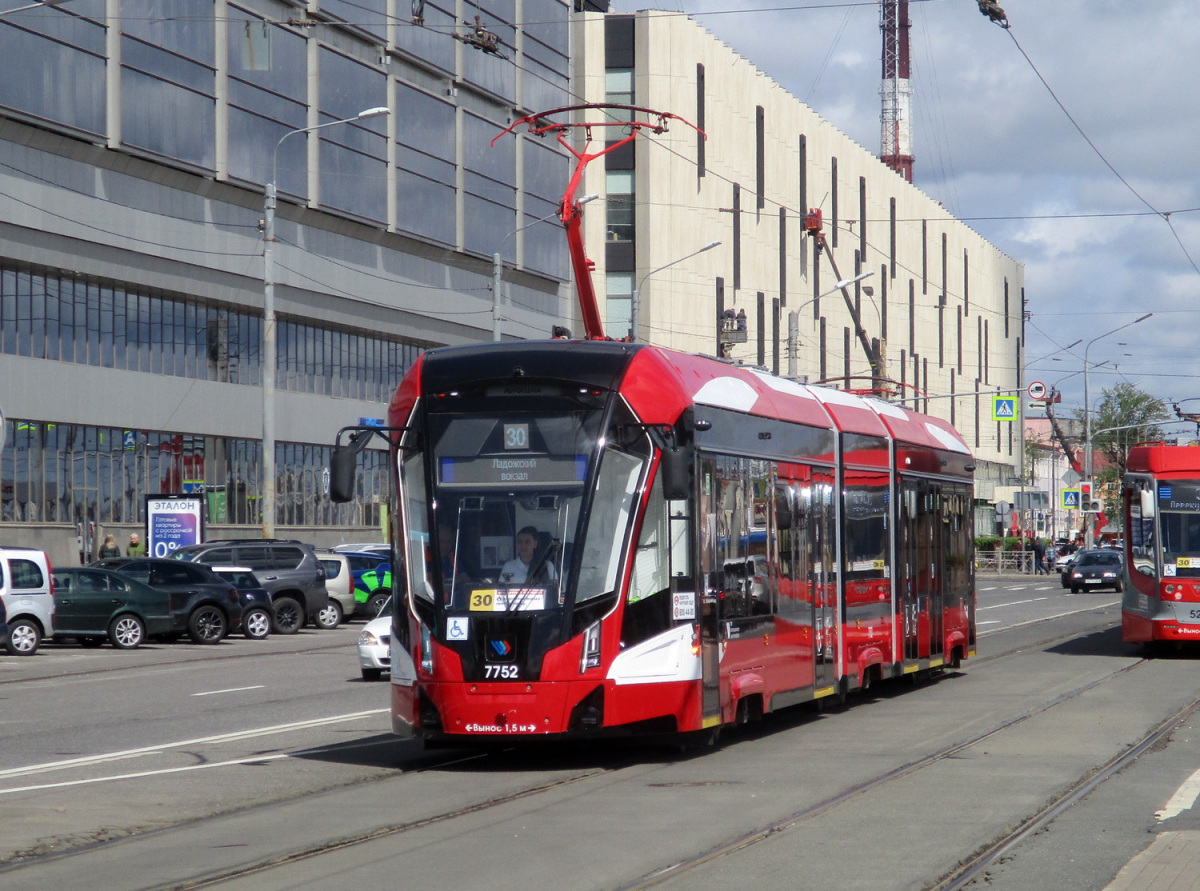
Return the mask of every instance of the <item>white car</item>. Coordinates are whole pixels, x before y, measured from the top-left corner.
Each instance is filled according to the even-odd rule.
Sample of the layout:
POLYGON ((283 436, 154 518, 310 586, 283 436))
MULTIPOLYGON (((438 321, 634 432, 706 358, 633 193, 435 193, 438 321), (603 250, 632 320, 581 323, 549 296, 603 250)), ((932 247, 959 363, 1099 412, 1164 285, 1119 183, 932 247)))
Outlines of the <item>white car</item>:
POLYGON ((390 649, 392 625, 390 599, 380 615, 367 623, 360 633, 358 640, 358 651, 361 674, 364 681, 379 680, 384 672, 390 672, 390 649))

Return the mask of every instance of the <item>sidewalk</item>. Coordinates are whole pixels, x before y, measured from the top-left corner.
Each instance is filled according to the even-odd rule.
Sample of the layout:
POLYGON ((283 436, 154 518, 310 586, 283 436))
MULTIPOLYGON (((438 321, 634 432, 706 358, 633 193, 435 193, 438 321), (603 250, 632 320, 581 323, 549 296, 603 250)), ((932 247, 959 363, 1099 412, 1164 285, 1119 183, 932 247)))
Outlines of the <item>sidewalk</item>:
POLYGON ((1200 831, 1160 832, 1149 847, 1133 858, 1106 887, 1104 891, 1200 891, 1200 831))

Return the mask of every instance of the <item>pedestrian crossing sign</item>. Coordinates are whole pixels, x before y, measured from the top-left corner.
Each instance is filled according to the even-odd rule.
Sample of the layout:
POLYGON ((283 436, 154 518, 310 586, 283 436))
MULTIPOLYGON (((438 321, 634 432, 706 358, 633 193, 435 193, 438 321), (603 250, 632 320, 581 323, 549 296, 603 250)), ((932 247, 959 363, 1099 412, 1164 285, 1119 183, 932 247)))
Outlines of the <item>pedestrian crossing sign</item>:
POLYGON ((1063 489, 1061 492, 1061 507, 1065 510, 1080 510, 1080 493, 1078 489, 1063 489))
POLYGON ((993 396, 992 405, 992 421, 998 421, 1013 422, 1017 420, 1017 397, 1013 396, 998 396, 993 396))

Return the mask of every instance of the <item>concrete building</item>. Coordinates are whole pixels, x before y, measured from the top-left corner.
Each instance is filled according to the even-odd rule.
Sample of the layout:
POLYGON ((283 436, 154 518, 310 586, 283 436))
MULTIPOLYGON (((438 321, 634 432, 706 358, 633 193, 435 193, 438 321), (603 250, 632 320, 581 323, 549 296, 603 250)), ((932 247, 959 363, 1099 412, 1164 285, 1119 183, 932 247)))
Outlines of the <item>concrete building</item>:
POLYGON ((396 382, 422 349, 439 344, 548 336, 559 323, 580 333, 563 232, 554 215, 573 163, 553 141, 521 132, 491 141, 520 114, 590 101, 632 103, 675 113, 705 131, 706 139, 682 122, 594 163, 580 192, 604 197, 586 206, 585 231, 610 334, 716 355, 855 389, 886 376, 895 397, 952 420, 976 451, 981 499, 1020 466, 1020 425, 991 421, 989 398, 969 394, 1018 388, 1022 352, 1022 268, 683 15, 608 16, 575 10, 565 0, 511 0, 486 5, 382 0, 190 0, 166 15, 154 0, 69 0, 0 14, 0 407, 7 435, 0 456, 0 540, 47 547, 56 563, 89 555, 104 532, 140 529, 147 495, 191 490, 208 499, 209 535, 255 536, 265 528, 263 449, 272 406, 276 533, 327 543, 381 536, 387 469, 379 451, 367 457, 357 503, 335 507, 324 494, 323 475, 334 434, 342 426, 382 416, 396 382), (860 340, 835 281, 869 273, 849 289, 865 332, 860 340), (831 254, 820 254, 804 220, 817 207, 831 254), (717 330, 725 309, 745 311, 744 332, 717 330), (269 292, 277 322, 274 351, 264 331, 269 292), (863 352, 878 341, 876 370, 863 352), (267 220, 275 237, 264 253, 267 220))
POLYGON ((678 115, 699 129, 672 120, 668 132, 640 138, 589 167, 581 192, 606 196, 605 216, 588 207, 585 225, 599 289, 607 294, 608 333, 623 337, 635 323, 637 339, 685 350, 713 354, 849 389, 870 389, 876 374, 862 341, 872 347, 893 398, 947 419, 961 431, 977 457, 977 498, 990 502, 995 485, 1012 485, 1021 464, 1022 425, 992 419, 992 394, 1019 395, 1023 354, 1023 267, 945 211, 938 201, 907 181, 689 18, 650 10, 627 16, 586 14, 576 18, 574 71, 587 99, 639 106, 678 115), (746 317, 743 336, 721 337, 718 320, 728 308, 746 317), (834 282, 872 273, 846 289, 866 336, 859 337, 846 300, 834 282), (805 229, 809 210, 819 209, 827 253, 805 229))
POLYGON ((265 187, 275 182, 274 302, 278 323, 274 429, 278 532, 320 541, 378 535, 387 472, 377 452, 355 505, 333 506, 323 494, 322 473, 337 428, 382 415, 393 388, 418 353, 429 345, 544 336, 573 309, 562 229, 551 220, 569 167, 558 146, 520 135, 489 145, 520 108, 567 104, 571 5, 561 0, 520 0, 490 5, 478 29, 462 25, 473 6, 388 0, 188 0, 165 8, 152 0, 72 0, 52 6, 22 4, 0 13, 0 402, 9 431, 0 462, 0 540, 46 546, 58 562, 90 552, 102 528, 124 534, 142 523, 146 494, 201 490, 209 500, 209 522, 234 535, 262 534, 265 187), (493 301, 493 257, 503 260, 497 301, 493 301), (337 123, 382 106, 391 113, 337 123))

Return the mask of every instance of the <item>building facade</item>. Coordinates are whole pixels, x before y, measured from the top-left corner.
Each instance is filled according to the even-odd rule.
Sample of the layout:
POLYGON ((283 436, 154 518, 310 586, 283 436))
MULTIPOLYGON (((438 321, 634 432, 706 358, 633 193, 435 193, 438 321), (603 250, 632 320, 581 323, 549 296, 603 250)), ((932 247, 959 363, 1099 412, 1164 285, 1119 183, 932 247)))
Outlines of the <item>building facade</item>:
POLYGON ((57 562, 91 553, 102 532, 140 528, 147 495, 191 491, 208 498, 210 534, 255 535, 262 522, 264 407, 273 405, 278 532, 328 543, 379 533, 388 474, 380 451, 366 455, 357 502, 334 506, 324 493, 324 472, 334 434, 343 426, 382 417, 395 384, 423 349, 442 344, 549 336, 557 324, 580 332, 563 230, 555 214, 574 162, 554 141, 520 131, 495 139, 522 114, 593 101, 648 106, 680 115, 667 132, 634 142, 591 166, 579 193, 600 195, 585 208, 585 235, 609 332, 861 390, 886 377, 891 395, 954 422, 976 452, 982 498, 1020 467, 1021 426, 991 421, 987 392, 1011 392, 1020 385, 1023 269, 692 21, 680 15, 613 16, 578 10, 562 0, 403 2, 396 0, 183 0, 166 12, 151 0, 70 0, 0 15, 0 408, 7 433, 0 455, 0 540, 47 546, 57 562), (277 323, 274 353, 265 351, 264 310, 269 274, 277 323), (274 219, 271 273, 264 258, 266 220, 274 219), (266 356, 274 355, 275 389, 263 387, 266 356), (821 210, 819 249, 810 209, 821 210), (865 274, 842 294, 833 284, 865 274))
POLYGON ((379 452, 369 456, 358 503, 334 507, 323 493, 323 475, 334 434, 342 426, 382 416, 395 384, 423 348, 442 344, 542 336, 574 313, 563 234, 553 215, 569 167, 557 145, 521 135, 491 142, 522 110, 568 103, 571 6, 559 0, 491 2, 475 28, 462 25, 476 9, 461 2, 402 3, 397 0, 188 0, 165 7, 151 0, 71 0, 0 13, 0 404, 8 431, 0 462, 0 539, 46 545, 57 559, 88 551, 99 531, 138 527, 146 494, 205 491, 210 521, 250 535, 261 520, 265 187, 275 183, 274 299, 277 324, 275 467, 279 531, 333 541, 378 529, 386 472, 379 452))
POLYGON ((945 211, 939 202, 890 169, 691 19, 651 10, 631 15, 582 15, 576 20, 575 73, 589 100, 644 107, 677 115, 695 127, 673 120, 667 132, 639 139, 590 166, 582 192, 606 195, 606 215, 592 213, 585 223, 596 266, 597 290, 606 293, 609 334, 623 336, 636 326, 636 338, 683 350, 717 355, 840 388, 870 390, 881 376, 889 397, 951 421, 977 456, 977 496, 990 502, 994 486, 1017 483, 1023 445, 1019 402, 1013 420, 993 421, 993 394, 1020 395, 1023 352, 1023 267, 945 211), (727 309, 734 313, 733 336, 720 331, 727 309), (841 291, 834 283, 870 273, 841 291), (819 210, 822 246, 813 234, 819 210))

